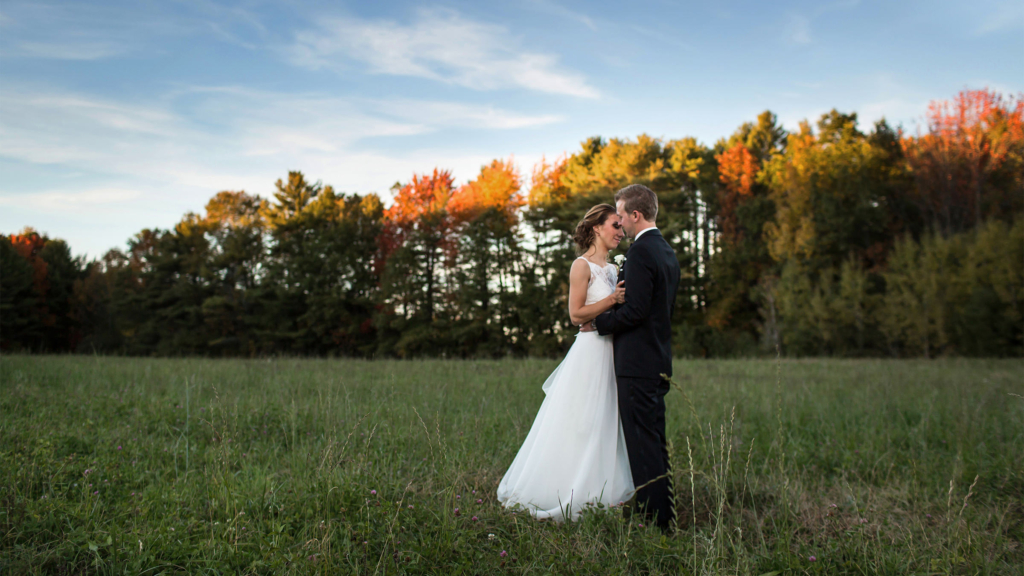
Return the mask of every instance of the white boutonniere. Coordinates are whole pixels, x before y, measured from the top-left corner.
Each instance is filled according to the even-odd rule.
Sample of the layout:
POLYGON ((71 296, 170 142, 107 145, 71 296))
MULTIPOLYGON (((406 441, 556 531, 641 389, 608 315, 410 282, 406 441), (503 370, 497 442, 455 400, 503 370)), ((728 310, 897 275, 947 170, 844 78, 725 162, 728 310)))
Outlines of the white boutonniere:
POLYGON ((621 254, 614 256, 613 260, 614 260, 617 266, 621 268, 626 260, 626 256, 622 254, 621 254))

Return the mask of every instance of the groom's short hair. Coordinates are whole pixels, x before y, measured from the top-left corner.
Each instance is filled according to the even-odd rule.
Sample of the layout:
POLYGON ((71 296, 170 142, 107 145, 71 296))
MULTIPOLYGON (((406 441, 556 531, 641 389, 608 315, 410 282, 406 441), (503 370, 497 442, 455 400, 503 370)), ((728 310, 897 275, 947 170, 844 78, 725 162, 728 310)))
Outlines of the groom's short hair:
POLYGON ((621 189, 615 194, 614 198, 616 203, 620 201, 624 201, 624 211, 628 214, 638 210, 648 222, 654 222, 658 212, 658 200, 656 194, 646 186, 639 184, 632 184, 621 189))

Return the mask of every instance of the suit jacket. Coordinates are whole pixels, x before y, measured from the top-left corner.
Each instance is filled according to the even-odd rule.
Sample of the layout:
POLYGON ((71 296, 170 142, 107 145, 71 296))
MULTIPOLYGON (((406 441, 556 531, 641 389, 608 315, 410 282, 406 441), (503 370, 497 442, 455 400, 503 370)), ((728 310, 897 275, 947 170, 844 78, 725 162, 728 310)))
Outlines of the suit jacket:
POLYGON ((633 242, 626 254, 626 260, 620 272, 620 282, 624 275, 626 294, 625 303, 598 316, 594 322, 600 335, 614 334, 614 363, 617 376, 660 379, 660 374, 672 375, 671 322, 680 276, 678 261, 672 248, 656 228, 643 233, 640 239, 633 242))

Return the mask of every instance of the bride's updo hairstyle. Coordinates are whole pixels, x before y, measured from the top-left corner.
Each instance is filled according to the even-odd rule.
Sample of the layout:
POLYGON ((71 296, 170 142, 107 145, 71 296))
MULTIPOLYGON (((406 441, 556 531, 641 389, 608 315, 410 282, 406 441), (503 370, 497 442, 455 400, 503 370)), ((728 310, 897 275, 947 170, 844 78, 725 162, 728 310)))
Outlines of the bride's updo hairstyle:
POLYGON ((577 255, 581 255, 585 252, 593 245, 596 240, 596 235, 594 228, 604 224, 610 215, 616 215, 616 209, 612 206, 608 204, 598 204, 590 209, 578 224, 573 235, 573 239, 577 247, 576 251, 577 255))

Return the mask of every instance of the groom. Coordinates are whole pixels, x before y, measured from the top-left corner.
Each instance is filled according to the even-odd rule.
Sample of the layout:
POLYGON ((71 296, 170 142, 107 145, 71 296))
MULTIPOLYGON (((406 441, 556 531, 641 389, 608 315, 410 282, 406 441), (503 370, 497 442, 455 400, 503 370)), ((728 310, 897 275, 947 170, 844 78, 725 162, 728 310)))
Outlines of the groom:
POLYGON ((597 317, 593 323, 600 335, 614 334, 614 362, 617 379, 619 411, 634 483, 638 487, 648 484, 636 492, 636 504, 645 517, 653 517, 659 528, 668 529, 675 513, 671 503, 671 485, 665 427, 665 397, 670 384, 661 375, 672 375, 671 320, 681 272, 675 253, 656 227, 658 201, 655 193, 644 185, 634 184, 619 190, 614 197, 624 234, 632 240, 618 278, 625 281, 626 303, 597 317))

